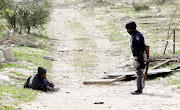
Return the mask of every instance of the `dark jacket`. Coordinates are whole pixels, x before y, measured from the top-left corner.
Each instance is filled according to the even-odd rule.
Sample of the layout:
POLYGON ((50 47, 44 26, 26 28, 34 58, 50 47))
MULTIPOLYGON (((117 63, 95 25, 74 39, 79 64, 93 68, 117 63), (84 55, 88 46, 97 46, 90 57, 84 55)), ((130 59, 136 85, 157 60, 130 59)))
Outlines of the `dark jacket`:
POLYGON ((24 85, 24 88, 31 88, 35 90, 47 91, 46 85, 43 80, 44 79, 41 79, 37 74, 33 74, 35 75, 30 76, 26 81, 24 85))
POLYGON ((131 50, 133 54, 133 56, 137 56, 145 51, 146 46, 144 40, 144 38, 142 34, 136 30, 137 31, 134 31, 132 35, 130 40, 131 44, 131 50))

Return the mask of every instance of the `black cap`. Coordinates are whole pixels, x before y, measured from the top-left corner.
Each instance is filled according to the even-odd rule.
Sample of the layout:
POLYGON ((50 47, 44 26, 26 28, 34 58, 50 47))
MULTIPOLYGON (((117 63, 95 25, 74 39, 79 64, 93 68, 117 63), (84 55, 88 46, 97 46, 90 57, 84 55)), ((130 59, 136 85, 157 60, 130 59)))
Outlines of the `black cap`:
POLYGON ((38 75, 40 76, 46 74, 46 69, 42 68, 43 67, 38 67, 38 75))
POLYGON ((136 30, 136 26, 137 27, 135 22, 133 21, 129 21, 131 22, 126 23, 126 27, 124 28, 132 30, 136 30))

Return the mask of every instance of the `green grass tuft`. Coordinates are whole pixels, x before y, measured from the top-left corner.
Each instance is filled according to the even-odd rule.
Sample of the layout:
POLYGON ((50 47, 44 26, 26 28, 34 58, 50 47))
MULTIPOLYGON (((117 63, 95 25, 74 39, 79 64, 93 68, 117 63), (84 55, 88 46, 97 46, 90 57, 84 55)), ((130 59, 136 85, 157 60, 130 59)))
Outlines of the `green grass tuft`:
POLYGON ((80 48, 85 48, 85 49, 89 48, 92 49, 96 49, 97 47, 96 43, 92 40, 88 38, 77 38, 73 39, 76 40, 80 48))
POLYGON ((79 52, 75 54, 74 59, 74 66, 77 67, 86 68, 87 67, 91 67, 95 66, 95 64, 97 61, 97 56, 95 55, 84 52, 79 53, 79 52))
POLYGON ((86 42, 90 40, 89 38, 75 38, 74 40, 78 41, 82 41, 86 42))
POLYGON ((180 79, 173 79, 172 81, 171 79, 168 85, 176 85, 180 84, 180 79))
POLYGON ((25 75, 16 71, 11 71, 8 73, 12 73, 18 76, 23 76, 25 75))
POLYGON ((177 89, 180 89, 180 86, 178 86, 177 89))
POLYGON ((4 85, 0 84, 0 89, 1 93, 0 91, 1 95, 3 92, 7 93, 13 98, 17 99, 17 101, 22 102, 29 102, 33 100, 38 93, 37 91, 30 89, 21 88, 10 85, 4 85))
POLYGON ((1 67, 1 69, 6 68, 12 68, 10 67, 20 68, 31 69, 29 70, 33 69, 31 68, 26 65, 19 63, 10 62, 3 64, 1 67))
MULTIPOLYGON (((48 70, 50 70, 50 68, 52 64, 49 60, 44 59, 43 56, 47 56, 51 53, 50 52, 42 49, 37 49, 25 47, 20 47, 18 48, 14 48, 13 51, 14 55, 16 60, 21 61, 27 61, 25 62, 33 64, 33 66, 38 67, 40 66, 46 68, 48 70)), ((12 64, 15 65, 17 64, 12 64)))
POLYGON ((85 27, 79 22, 71 22, 70 27, 73 32, 79 32, 85 34, 87 31, 85 27))
MULTIPOLYGON (((87 68, 96 66, 95 62, 96 64, 98 61, 97 59, 99 58, 94 54, 89 52, 83 51, 77 51, 74 55, 74 57, 73 66, 78 67, 80 67, 82 71, 83 70, 88 71, 88 69, 87 68)), ((96 42, 95 42, 92 40, 88 38, 76 38, 73 40, 75 40, 80 48, 83 48, 83 50, 93 50, 97 48, 96 42)))
POLYGON ((3 105, 4 106, 0 107, 0 110, 17 110, 11 106, 7 106, 3 105))

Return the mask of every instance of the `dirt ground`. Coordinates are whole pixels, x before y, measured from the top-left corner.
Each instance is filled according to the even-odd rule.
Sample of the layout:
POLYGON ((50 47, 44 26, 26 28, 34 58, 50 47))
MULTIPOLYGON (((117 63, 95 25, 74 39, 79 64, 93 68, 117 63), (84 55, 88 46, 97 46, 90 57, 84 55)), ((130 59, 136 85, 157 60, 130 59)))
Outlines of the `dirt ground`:
POLYGON ((114 84, 110 85, 83 85, 83 81, 89 79, 95 78, 103 76, 104 72, 113 72, 120 71, 121 63, 119 62, 123 62, 122 65, 127 65, 133 62, 131 60, 127 61, 124 60, 125 56, 112 56, 108 53, 116 48, 108 39, 100 30, 96 28, 95 23, 92 19, 86 17, 76 9, 73 7, 63 8, 57 4, 62 4, 65 2, 62 0, 58 1, 54 0, 54 9, 52 13, 52 17, 47 30, 49 35, 49 36, 53 36, 58 40, 54 48, 55 49, 54 53, 56 61, 53 62, 52 72, 53 76, 51 79, 55 83, 56 87, 60 87, 60 91, 52 93, 46 93, 42 92, 37 96, 36 100, 27 104, 21 104, 20 108, 24 110, 146 110, 174 110, 180 108, 180 94, 176 92, 169 86, 165 86, 162 82, 162 80, 151 80, 146 82, 146 86, 144 90, 142 95, 131 95, 130 92, 136 89, 135 80, 118 82, 114 84), (86 74, 80 70, 80 68, 73 66, 72 62, 75 54, 79 48, 77 42, 73 39, 78 38, 83 38, 91 38, 95 43, 97 47, 95 50, 89 51, 97 56, 98 56, 98 62, 94 68, 90 68, 91 74, 86 74), (70 28, 70 24, 74 21, 78 21, 85 27, 87 31, 85 35, 81 33, 73 32, 70 28), (104 104, 93 104, 96 102, 104 102, 104 104))

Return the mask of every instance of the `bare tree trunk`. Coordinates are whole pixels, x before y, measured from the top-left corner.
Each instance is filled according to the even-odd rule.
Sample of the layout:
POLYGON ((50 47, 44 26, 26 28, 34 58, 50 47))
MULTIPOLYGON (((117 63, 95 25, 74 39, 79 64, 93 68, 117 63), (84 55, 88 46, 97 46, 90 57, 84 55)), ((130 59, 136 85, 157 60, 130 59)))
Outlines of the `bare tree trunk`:
POLYGON ((95 9, 94 8, 94 0, 91 0, 91 10, 95 9))
POLYGON ((31 27, 26 28, 28 29, 28 34, 30 34, 31 28, 31 27))
MULTIPOLYGON (((174 17, 175 17, 178 6, 177 6, 175 11, 174 12, 172 17, 170 21, 168 32, 167 40, 166 41, 166 45, 164 51, 163 55, 164 54, 165 56, 166 49, 168 44, 168 40, 171 36, 173 33, 173 31, 172 31, 170 35, 170 33, 171 25, 174 17)), ((175 30, 178 25, 179 25, 180 21, 176 24, 176 25, 174 29, 172 29, 175 30)))
POLYGON ((132 5, 135 5, 136 0, 132 0, 132 5))

